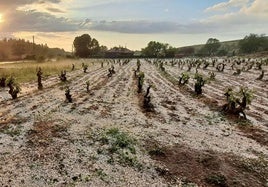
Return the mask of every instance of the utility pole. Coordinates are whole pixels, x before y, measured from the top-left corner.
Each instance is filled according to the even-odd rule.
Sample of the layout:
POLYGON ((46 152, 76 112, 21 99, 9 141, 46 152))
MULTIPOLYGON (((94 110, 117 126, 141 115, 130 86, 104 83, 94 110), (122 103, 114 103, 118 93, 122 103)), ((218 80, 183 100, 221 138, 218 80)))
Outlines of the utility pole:
POLYGON ((33 54, 34 56, 35 46, 35 39, 33 35, 33 54))
POLYGON ((74 55, 74 44, 72 44, 72 55, 74 55))

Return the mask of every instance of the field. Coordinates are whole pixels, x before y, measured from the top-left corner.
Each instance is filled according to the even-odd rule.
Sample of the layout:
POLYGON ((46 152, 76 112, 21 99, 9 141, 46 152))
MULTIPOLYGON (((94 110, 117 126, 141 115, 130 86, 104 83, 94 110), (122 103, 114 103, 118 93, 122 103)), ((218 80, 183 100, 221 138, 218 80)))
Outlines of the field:
MULTIPOLYGON (((206 69, 201 65, 198 72, 209 78, 209 72, 215 72, 215 80, 211 80, 203 86, 203 95, 197 96, 194 92, 194 75, 196 71, 195 64, 188 73, 191 77, 188 84, 182 86, 178 86, 178 78, 183 72, 187 72, 189 59, 177 60, 140 60, 141 65, 140 69, 144 74, 143 93, 137 93, 137 78, 133 75, 137 67, 137 58, 128 62, 123 60, 80 60, 67 62, 58 66, 67 70, 67 82, 61 82, 57 74, 47 74, 48 66, 42 66, 45 76, 43 80, 43 90, 37 90, 37 80, 31 80, 35 77, 36 66, 27 65, 27 70, 31 67, 33 76, 27 79, 19 78, 21 85, 21 92, 16 100, 12 100, 7 88, 0 88, 0 186, 9 186, 242 186, 268 186, 268 78, 266 73, 262 80, 255 80, 262 73, 255 66, 247 71, 243 71, 238 75, 233 75, 234 71, 231 66, 235 59, 229 62, 219 58, 215 64, 225 63, 226 67, 222 73, 212 66, 212 59, 206 59, 210 64, 206 69), (254 98, 245 110, 247 121, 238 115, 234 116, 222 112, 222 107, 226 102, 225 91, 230 86, 237 90, 242 86, 247 87, 253 91, 254 98), (151 110, 144 109, 143 100, 146 89, 150 84, 151 110), (73 101, 72 103, 67 102, 65 96, 65 86, 69 86, 73 101), (111 77, 107 77, 108 69, 113 65, 116 71, 111 77), (82 69, 82 63, 88 65, 88 69, 85 74, 82 69), (89 84, 89 91, 85 90, 87 80, 89 84), (75 64, 75 70, 71 71, 71 64, 75 64), (158 67, 162 62, 164 70, 158 67)), ((236 69, 246 67, 246 62, 234 65, 236 69)), ((21 65, 16 64, 13 68, 22 72, 21 65)), ((268 66, 264 62, 262 68, 267 74, 268 66)), ((262 59, 252 59, 258 62, 262 59)), ((55 70, 60 72, 60 68, 55 70)))

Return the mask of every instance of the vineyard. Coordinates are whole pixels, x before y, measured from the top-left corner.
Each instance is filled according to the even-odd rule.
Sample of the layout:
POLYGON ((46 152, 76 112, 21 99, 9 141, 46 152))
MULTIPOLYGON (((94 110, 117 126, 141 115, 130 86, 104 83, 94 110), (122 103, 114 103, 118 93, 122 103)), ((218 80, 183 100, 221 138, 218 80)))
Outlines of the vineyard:
POLYGON ((0 186, 152 186, 268 186, 268 176, 268 63, 268 59, 238 59, 205 58, 201 59, 136 59, 74 60, 68 69, 62 69, 57 75, 44 77, 45 69, 36 69, 36 80, 17 84, 15 78, 1 77, 0 104, 0 186))

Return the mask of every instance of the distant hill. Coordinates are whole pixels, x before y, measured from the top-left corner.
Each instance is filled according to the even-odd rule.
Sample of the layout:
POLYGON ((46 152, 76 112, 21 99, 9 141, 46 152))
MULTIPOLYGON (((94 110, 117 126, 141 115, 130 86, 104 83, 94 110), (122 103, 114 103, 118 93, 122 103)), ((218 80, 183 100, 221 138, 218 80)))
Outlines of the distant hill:
MULTIPOLYGON (((237 54, 239 51, 239 47, 238 45, 240 40, 233 40, 231 41, 225 41, 221 42, 220 41, 221 45, 220 49, 224 49, 230 53, 234 52, 233 51, 237 54)), ((187 46, 177 48, 178 50, 179 51, 183 51, 183 53, 186 49, 186 51, 189 50, 196 54, 197 53, 202 49, 200 48, 203 48, 205 44, 201 44, 197 45, 187 46), (193 50, 190 50, 191 49, 193 50)))
MULTIPOLYGON (((233 53, 233 51, 235 55, 240 54, 239 49, 239 43, 242 39, 238 40, 236 40, 226 41, 220 42, 221 44, 220 50, 223 49, 227 51, 228 51, 228 55, 232 55, 233 53)), ((185 54, 197 54, 200 49, 203 48, 205 44, 200 44, 198 45, 187 46, 176 48, 178 49, 178 53, 179 57, 181 55, 183 56, 185 54)), ((267 54, 268 52, 266 51, 264 52, 258 52, 261 54, 267 54)), ((266 38, 268 39, 268 35, 266 38)))

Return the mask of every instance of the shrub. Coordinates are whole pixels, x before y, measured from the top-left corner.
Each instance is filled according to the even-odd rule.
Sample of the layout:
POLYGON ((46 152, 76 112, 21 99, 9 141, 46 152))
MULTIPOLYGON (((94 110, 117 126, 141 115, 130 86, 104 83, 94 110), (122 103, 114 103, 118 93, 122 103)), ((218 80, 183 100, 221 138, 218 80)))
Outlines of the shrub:
POLYGON ((110 77, 112 77, 113 74, 115 74, 114 66, 112 64, 111 68, 108 69, 108 73, 109 72, 107 76, 110 77))
POLYGON ((72 69, 70 70, 74 71, 75 67, 74 63, 73 65, 72 63, 72 69))
POLYGON ((150 84, 147 89, 147 91, 145 95, 144 96, 143 104, 143 108, 147 110, 147 111, 151 111, 153 109, 153 105, 151 103, 151 98, 149 94, 150 94, 150 90, 151 86, 150 84))
POLYGON ((196 73, 194 79, 196 80, 195 85, 195 93, 198 95, 202 94, 202 87, 205 85, 206 81, 203 76, 203 75, 196 73))
POLYGON ((247 88, 241 87, 239 92, 234 92, 232 88, 228 88, 224 95, 226 96, 227 103, 223 106, 223 111, 232 114, 237 115, 242 114, 245 120, 246 118, 246 113, 245 115, 244 110, 245 110, 247 105, 251 103, 253 98, 254 98, 253 93, 253 91, 252 91, 247 88))
POLYGON ((143 84, 144 82, 144 78, 145 76, 143 72, 140 72, 138 75, 138 93, 141 93, 142 91, 143 84))
POLYGON ((189 74, 186 72, 184 72, 184 74, 183 72, 179 78, 179 85, 184 85, 188 83, 190 78, 189 74))
POLYGON ((43 73, 40 67, 39 66, 37 73, 38 81, 37 79, 38 83, 38 88, 39 90, 43 89, 42 80, 42 75, 43 73))
POLYGON ((65 93, 66 99, 66 100, 71 103, 72 101, 72 94, 71 96, 69 87, 66 87, 65 93))
POLYGON ((208 61, 205 61, 204 64, 203 69, 208 69, 206 68, 210 65, 208 61))
POLYGON ((0 87, 5 87, 6 85, 6 77, 2 77, 1 79, 0 77, 0 87))
POLYGON ((186 71, 190 72, 193 66, 192 63, 189 63, 188 66, 188 70, 186 71))
POLYGON ((64 70, 62 70, 60 75, 59 76, 60 80, 63 82, 67 81, 66 75, 66 71, 64 70))
POLYGON ((137 59, 137 72, 141 71, 140 70, 140 68, 141 64, 139 59, 137 59))
POLYGON ((241 74, 242 70, 241 72, 241 69, 236 69, 236 72, 233 73, 233 75, 237 76, 241 74))
POLYGON ((160 70, 164 72, 165 70, 165 66, 164 68, 163 62, 160 62, 159 67, 160 70))
POLYGON ((89 88, 90 84, 89 81, 86 81, 86 88, 87 92, 89 92, 89 88))
POLYGON ((209 76, 209 80, 215 80, 216 74, 214 72, 210 72, 208 73, 210 77, 209 76))
POLYGON ((256 69, 258 70, 262 70, 262 64, 263 66, 262 62, 257 62, 256 65, 256 69))
POLYGON ((109 144, 109 146, 108 151, 113 154, 114 153, 120 153, 118 152, 122 149, 126 149, 128 150, 133 154, 137 153, 136 152, 134 145, 135 145, 135 140, 133 139, 127 134, 123 132, 120 132, 118 128, 111 128, 104 133, 100 139, 100 141, 104 144, 109 144))
POLYGON ((264 76, 264 71, 263 69, 261 75, 255 80, 262 80, 264 76))
POLYGON ((227 64, 221 63, 217 65, 216 68, 219 72, 223 72, 226 65, 227 64))
POLYGON ((16 99, 17 98, 17 94, 21 91, 20 87, 18 83, 16 83, 15 78, 11 76, 7 81, 7 85, 9 88, 9 93, 12 97, 12 99, 16 99))
POLYGON ((83 63, 82 62, 82 67, 85 74, 87 70, 88 69, 88 65, 83 63))

